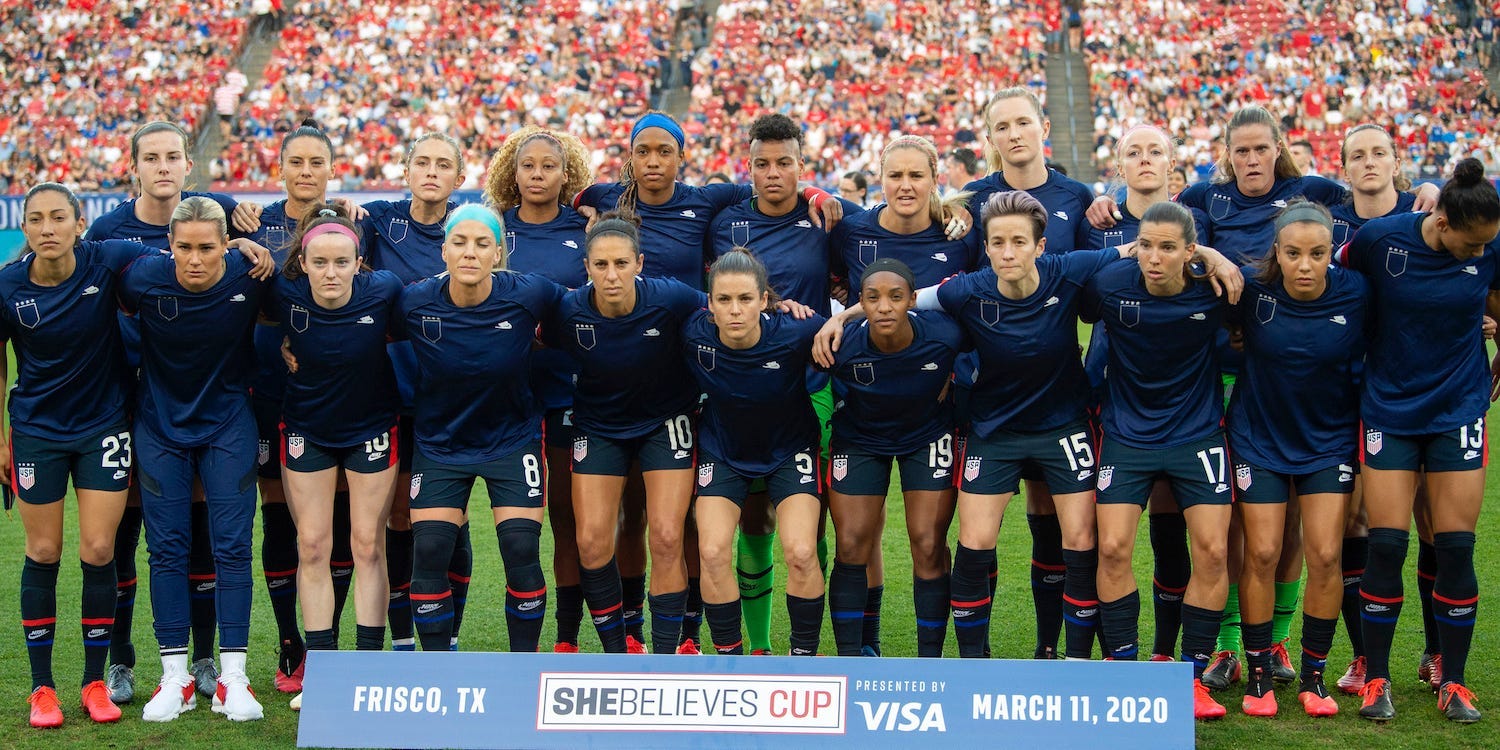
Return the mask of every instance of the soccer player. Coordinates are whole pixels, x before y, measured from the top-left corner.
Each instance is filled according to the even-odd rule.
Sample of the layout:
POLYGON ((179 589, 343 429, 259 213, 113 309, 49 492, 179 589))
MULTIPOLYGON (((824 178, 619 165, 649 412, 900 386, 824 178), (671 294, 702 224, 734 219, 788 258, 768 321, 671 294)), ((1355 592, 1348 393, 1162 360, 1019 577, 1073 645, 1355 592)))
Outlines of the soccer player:
POLYGON ((697 466, 697 514, 702 565, 704 606, 715 650, 722 654, 743 653, 740 604, 733 572, 732 542, 750 482, 763 477, 776 514, 783 551, 788 566, 787 601, 791 625, 790 654, 811 656, 817 653, 824 603, 824 582, 815 551, 819 512, 818 424, 806 391, 805 375, 812 339, 824 319, 815 315, 806 320, 767 312, 772 299, 765 267, 745 250, 720 257, 710 269, 708 310, 693 315, 684 327, 684 354, 690 371, 707 397, 699 424, 697 466))
POLYGON ((651 566, 650 595, 652 653, 676 653, 688 592, 682 533, 692 497, 694 432, 697 390, 683 362, 682 324, 704 304, 702 293, 673 279, 639 277, 643 259, 636 225, 610 212, 597 220, 586 238, 588 284, 565 295, 555 316, 544 323, 544 341, 577 361, 576 391, 573 395, 572 496, 583 593, 605 652, 625 653, 621 581, 615 557, 615 537, 622 495, 632 464, 638 464, 645 484, 651 566))
MULTIPOLYGON (((284 382, 284 402, 279 408, 281 437, 277 450, 297 531, 298 587, 308 650, 336 650, 338 631, 336 587, 327 559, 335 545, 336 491, 341 467, 348 483, 349 539, 356 577, 356 647, 361 650, 380 650, 384 645, 388 593, 383 538, 397 471, 396 421, 400 400, 385 345, 392 309, 403 285, 390 271, 360 273, 359 238, 345 208, 321 202, 308 209, 291 241, 281 275, 271 286, 265 316, 280 323, 298 367, 284 382)), ((300 695, 293 699, 293 709, 300 709, 300 695)))
MULTIPOLYGON (((991 194, 1002 191, 1025 190, 1042 204, 1049 214, 1046 228, 1047 252, 1060 254, 1087 247, 1091 229, 1084 214, 1094 196, 1091 188, 1048 167, 1043 147, 1051 127, 1038 98, 1025 87, 1012 87, 999 91, 985 104, 986 156, 993 173, 968 184, 970 213, 978 214, 991 194)), ((1023 478, 1027 479, 1027 521, 1032 533, 1031 580, 1037 628, 1036 658, 1055 658, 1063 623, 1065 576, 1062 533, 1049 486, 1029 469, 1023 478)), ((961 363, 956 382, 960 430, 969 423, 967 386, 973 376, 961 363)), ((981 232, 974 233, 982 241, 981 232)))
POLYGON ((504 268, 504 230, 498 215, 486 207, 470 204, 451 211, 445 225, 443 259, 448 273, 407 286, 399 299, 399 327, 411 342, 418 367, 414 430, 416 445, 410 491, 414 551, 411 590, 415 626, 424 651, 451 650, 455 594, 448 572, 475 479, 486 480, 499 548, 506 573, 506 616, 510 651, 536 652, 546 607, 546 586, 539 558, 539 541, 545 501, 545 467, 539 440, 540 412, 529 386, 530 353, 536 327, 555 306, 564 290, 541 276, 495 271, 504 268))
MULTIPOLYGON (((828 599, 839 656, 860 656, 866 646, 864 620, 870 608, 866 568, 883 526, 885 501, 893 462, 899 466, 915 580, 942 579, 948 568, 947 530, 952 521, 955 467, 951 403, 947 393, 955 358, 968 347, 965 334, 952 319, 941 313, 915 310, 915 282, 911 270, 899 260, 883 257, 866 266, 857 294, 866 321, 849 324, 830 371, 841 387, 842 405, 833 414, 832 457, 829 470, 831 511, 837 535, 837 553, 828 588, 828 599)), ((918 656, 941 657, 943 629, 919 621, 918 656)))
POLYGON ((1192 571, 1182 605, 1182 658, 1193 663, 1196 718, 1222 718, 1225 709, 1213 700, 1200 678, 1207 665, 1227 593, 1226 546, 1231 497, 1228 460, 1222 428, 1222 399, 1215 344, 1226 308, 1209 286, 1196 280, 1188 263, 1195 250, 1193 214, 1179 204, 1158 202, 1143 213, 1136 243, 1138 263, 1119 262, 1100 271, 1087 285, 1081 310, 1086 321, 1102 321, 1109 328, 1110 346, 1096 491, 1099 547, 1098 589, 1102 630, 1110 659, 1135 659, 1140 602, 1131 563, 1139 518, 1158 475, 1167 475, 1190 531, 1192 571))
MULTIPOLYGON (((415 138, 407 149, 403 175, 412 198, 396 201, 370 201, 361 206, 368 213, 358 221, 366 263, 375 270, 390 270, 408 285, 443 272, 444 223, 457 205, 450 197, 464 177, 463 149, 456 139, 439 132, 431 132, 415 138)), ((413 547, 413 533, 408 509, 410 497, 402 489, 410 484, 414 439, 412 420, 414 394, 418 368, 409 341, 394 341, 387 346, 403 402, 397 440, 399 472, 386 533, 386 564, 391 597, 387 616, 393 650, 408 651, 415 649, 410 596, 413 547)), ((472 569, 472 548, 466 515, 447 570, 454 597, 453 645, 455 649, 472 569)))
MULTIPOLYGON (((228 215, 236 211, 237 203, 225 194, 187 192, 183 189, 192 167, 190 138, 176 123, 153 121, 139 128, 131 137, 131 173, 139 185, 139 197, 123 202, 90 224, 85 241, 132 240, 163 251, 167 251, 170 219, 177 205, 187 197, 204 196, 218 203, 228 215)), ((136 555, 142 520, 138 486, 134 484, 116 535, 115 562, 117 581, 115 627, 112 634, 110 666, 105 680, 116 705, 133 701, 135 652, 132 640, 134 605, 137 586, 136 555)), ((207 699, 214 694, 218 672, 213 660, 216 579, 206 506, 196 500, 192 507, 191 555, 188 584, 191 588, 192 671, 200 694, 207 699)), ((133 375, 139 368, 139 320, 119 314, 127 369, 133 375)), ((237 237, 245 227, 233 224, 230 235, 237 237)))
MULTIPOLYGON (((134 433, 150 557, 152 605, 163 670, 160 686, 142 712, 146 721, 170 721, 196 705, 195 681, 188 669, 189 598, 187 589, 193 482, 201 483, 209 515, 218 585, 216 590, 221 670, 212 709, 236 721, 261 719, 262 708, 250 691, 246 670, 251 592, 251 526, 254 517, 255 427, 247 390, 254 363, 251 330, 258 316, 264 282, 247 275, 249 260, 225 250, 231 245, 224 208, 207 197, 195 196, 179 202, 169 224, 171 254, 141 258, 126 268, 120 286, 120 306, 140 319, 142 376, 134 433)), ((234 240, 265 253, 264 249, 245 240, 234 240)))
POLYGON ((1347 503, 1353 488, 1358 409, 1357 370, 1362 355, 1368 285, 1358 273, 1330 268, 1333 226, 1327 208, 1296 198, 1276 216, 1276 238, 1271 254, 1245 270, 1247 292, 1229 316, 1244 337, 1245 365, 1229 405, 1227 422, 1245 550, 1239 588, 1248 671, 1242 709, 1249 716, 1273 716, 1278 711, 1273 687, 1273 579, 1280 553, 1289 492, 1297 495, 1308 571, 1307 597, 1304 608, 1299 699, 1309 716, 1332 716, 1339 710, 1324 685, 1323 674, 1336 626, 1341 597, 1340 550, 1347 503))
MULTIPOLYGON (((526 128, 509 136, 490 162, 485 185, 486 199, 502 213, 506 234, 508 265, 516 271, 539 274, 573 290, 587 282, 584 266, 586 219, 570 206, 576 194, 589 184, 590 174, 587 152, 574 136, 540 128, 526 128)), ((553 575, 553 600, 557 631, 554 652, 577 653, 584 601, 579 572, 576 527, 573 515, 571 457, 575 430, 572 418, 573 382, 578 367, 566 353, 549 348, 533 352, 531 386, 545 411, 543 435, 548 475, 547 513, 554 540, 553 575)))
MULTIPOLYGON (((16 351, 17 381, 8 401, 11 431, 0 439, 0 478, 20 500, 20 513, 25 532, 25 557, 21 572, 20 617, 31 667, 30 725, 39 728, 59 727, 64 719, 53 680, 52 652, 56 629, 57 582, 64 528, 63 498, 71 475, 78 502, 79 559, 82 571, 81 621, 84 657, 81 701, 92 722, 115 722, 122 716, 103 680, 114 617, 115 569, 112 559, 115 533, 126 501, 132 450, 127 402, 129 375, 125 369, 114 294, 119 272, 138 257, 157 252, 139 244, 120 241, 80 242, 85 224, 77 197, 60 183, 41 183, 29 189, 22 203, 22 226, 27 252, 0 270, 0 335, 16 351)), ((6 348, 0 347, 0 366, 7 366, 6 348)))
POLYGON ((1419 470, 1425 470, 1437 562, 1433 597, 1442 650, 1442 681, 1437 706, 1451 722, 1471 723, 1481 718, 1464 673, 1476 618, 1478 587, 1473 565, 1474 531, 1483 498, 1487 443, 1486 431, 1485 358, 1480 325, 1487 306, 1494 317, 1500 280, 1500 199, 1477 159, 1462 159, 1455 166, 1453 178, 1442 188, 1434 212, 1390 216, 1367 221, 1340 255, 1344 265, 1365 274, 1371 283, 1374 324, 1366 363, 1361 408, 1363 429, 1364 501, 1369 517, 1369 556, 1361 587, 1361 615, 1368 667, 1360 716, 1382 722, 1395 718, 1390 686, 1389 653, 1403 598, 1401 571, 1408 545, 1408 529, 1419 470), (1412 369, 1412 362, 1441 363, 1437 368, 1412 369))

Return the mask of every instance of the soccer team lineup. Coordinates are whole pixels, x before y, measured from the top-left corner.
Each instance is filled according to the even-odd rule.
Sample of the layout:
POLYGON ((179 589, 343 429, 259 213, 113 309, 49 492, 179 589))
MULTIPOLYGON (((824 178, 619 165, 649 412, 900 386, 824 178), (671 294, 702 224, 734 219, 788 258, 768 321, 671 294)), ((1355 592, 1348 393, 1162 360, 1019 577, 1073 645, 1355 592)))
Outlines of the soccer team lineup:
MULTIPOLYGON (((30 672, 29 726, 177 720, 202 704, 235 723, 301 709, 308 652, 345 650, 350 609, 356 651, 498 651, 564 654, 746 655, 1190 662, 1195 719, 1242 715, 1384 725, 1412 713, 1472 725, 1483 709, 1466 676, 1480 602, 1475 540, 1486 490, 1488 409, 1500 390, 1488 349, 1500 317, 1500 198, 1491 112, 1495 9, 1471 2, 1336 2, 1279 10, 1307 25, 1251 49, 1205 95, 1180 97, 1158 74, 1234 29, 1195 21, 1213 2, 957 3, 954 30, 1010 47, 992 57, 937 28, 943 3, 769 8, 738 0, 629 22, 660 3, 549 1, 539 10, 561 29, 636 40, 642 61, 585 62, 597 39, 493 65, 487 128, 446 116, 441 94, 381 135, 353 87, 339 112, 311 88, 329 45, 350 44, 320 3, 254 12, 277 49, 268 95, 220 96, 214 68, 191 118, 157 106, 112 123, 113 160, 69 148, 15 169, 29 127, 75 128, 24 107, 0 147, 25 246, 0 272, 0 360, 10 378, 0 450, 6 508, 25 532, 18 610, 30 672), (1362 62, 1299 80, 1292 54, 1335 65, 1304 33, 1342 49, 1389 44, 1418 25, 1451 52, 1400 95, 1432 105, 1449 127, 1346 93, 1362 62), (1048 61, 1082 47, 1096 148, 1078 165, 1057 161, 1054 122, 1064 105, 1048 61), (1030 571, 1002 564, 996 546, 1013 499, 1024 507, 1030 571), (847 26, 892 76, 816 57, 847 26), (189 180, 203 137, 224 145, 206 190, 189 180), (252 607, 275 623, 275 659, 251 646, 252 607), (87 212, 89 194, 117 184, 131 195, 99 216, 87 212), (599 84, 615 96, 584 116, 575 95, 599 84), (537 81, 573 75, 580 89, 539 98, 537 81), (357 186, 383 179, 408 198, 368 200, 357 186), (937 79, 913 44, 946 44, 937 79), (1432 699, 1395 694, 1416 666, 1432 699), (1175 30, 1153 53, 1130 26, 1175 30), (467 609, 494 626, 460 641, 467 609), (231 196, 257 180, 276 200, 231 196), (1035 647, 1000 646, 1002 632, 1024 632, 1035 647), (886 590, 911 591, 893 618, 886 590), (1420 627, 1420 653, 1397 643, 1420 627), (1028 616, 1001 616, 1009 598, 1028 616)), ((837 708, 871 729, 941 731, 953 711, 893 695, 969 691, 975 720, 1166 723, 1166 698, 1066 695, 1012 684, 956 685, 890 670, 839 683, 644 679, 635 684, 544 674, 537 722, 639 724, 698 713, 749 726, 764 715, 816 722, 837 708)), ((480 714, 512 698, 491 687, 428 684, 417 676, 353 689, 356 713, 480 714)), ((358 6, 353 29, 386 22, 462 35, 438 3, 358 6)), ((486 5, 517 35, 541 22, 486 5)), ((481 84, 435 48, 431 69, 481 84)), ((402 54, 382 46, 374 70, 402 54)))

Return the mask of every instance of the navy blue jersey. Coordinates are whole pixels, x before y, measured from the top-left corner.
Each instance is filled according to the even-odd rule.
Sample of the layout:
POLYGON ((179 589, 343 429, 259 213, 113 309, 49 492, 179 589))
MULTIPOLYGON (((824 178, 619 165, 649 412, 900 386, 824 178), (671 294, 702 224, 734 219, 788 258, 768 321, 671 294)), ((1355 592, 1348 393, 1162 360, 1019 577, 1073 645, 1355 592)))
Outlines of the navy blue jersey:
MULTIPOLYGON (((1048 213, 1045 235, 1047 252, 1062 254, 1075 250, 1103 246, 1089 241, 1092 228, 1084 214, 1096 197, 1090 187, 1049 168, 1046 183, 1026 191, 1040 202, 1048 213)), ((965 185, 963 190, 974 193, 969 199, 968 210, 972 215, 974 223, 970 233, 978 236, 982 246, 985 231, 981 225, 982 207, 994 193, 1014 190, 1006 180, 1002 172, 995 172, 965 185)))
MULTIPOLYGON (((1329 208, 1333 218, 1333 246, 1336 251, 1352 240, 1355 232, 1369 220, 1356 214, 1354 202, 1350 199, 1329 208)), ((1415 194, 1408 192, 1399 192, 1397 198, 1397 202, 1394 208, 1382 216, 1389 216, 1412 212, 1416 199, 1415 194)))
POLYGON ((1360 274, 1337 268, 1329 269, 1326 291, 1316 300, 1298 301, 1288 295, 1282 282, 1264 283, 1256 279, 1257 269, 1244 267, 1245 288, 1238 305, 1230 310, 1229 319, 1239 325, 1244 335, 1245 360, 1226 415, 1231 449, 1237 459, 1276 472, 1302 474, 1339 462, 1353 464, 1357 444, 1359 400, 1354 370, 1363 353, 1369 285, 1360 274))
MULTIPOLYGON (((1084 286, 1100 270, 1120 257, 1114 249, 1102 251, 1039 255, 1036 262, 1040 280, 1038 289, 1025 299, 1011 300, 998 293, 998 278, 991 267, 949 279, 938 290, 938 303, 961 323, 973 341, 978 361, 977 381, 973 385, 970 410, 974 434, 986 438, 998 430, 1038 433, 1070 424, 1084 418, 1088 389, 1079 355, 1077 323, 1084 286)), ((1120 265, 1136 269, 1134 260, 1120 265)))
POLYGON ((878 258, 889 257, 902 261, 911 269, 918 289, 936 285, 949 276, 976 268, 981 254, 982 238, 972 231, 960 240, 947 240, 943 226, 936 223, 917 233, 906 235, 890 231, 879 224, 879 215, 889 207, 879 204, 869 210, 841 220, 830 233, 829 241, 839 275, 847 279, 854 299, 866 267, 878 258))
POLYGON ((1490 376, 1481 330, 1488 291, 1500 288, 1500 241, 1491 241, 1481 257, 1461 262, 1449 253, 1432 250, 1421 238, 1421 225, 1428 213, 1398 215, 1370 220, 1356 232, 1341 260, 1350 268, 1364 273, 1371 285, 1372 332, 1366 359, 1361 414, 1367 427, 1405 436, 1437 433, 1473 423, 1487 413, 1490 376))
POLYGON ((1265 195, 1253 197, 1244 196, 1233 181, 1222 183, 1198 182, 1187 187, 1176 197, 1177 202, 1203 212, 1208 218, 1207 244, 1221 252, 1233 262, 1247 263, 1263 257, 1270 249, 1275 237, 1273 217, 1293 199, 1299 196, 1331 208, 1343 202, 1346 192, 1338 183, 1316 175, 1277 179, 1265 195))
POLYGON ((29 253, 0 269, 0 341, 10 341, 16 357, 16 384, 9 394, 8 407, 13 431, 48 440, 71 441, 124 420, 128 378, 119 331, 116 295, 118 273, 137 258, 158 252, 138 243, 111 240, 80 242, 74 249, 76 268, 70 277, 56 286, 42 286, 29 281, 29 270, 36 256, 29 253))
MULTIPOLYGON (((1115 248, 1135 241, 1138 237, 1140 222, 1122 201, 1118 207, 1121 217, 1112 228, 1102 230, 1091 227, 1088 248, 1115 248)), ((1108 339, 1103 326, 1095 326, 1093 330, 1084 360, 1084 368, 1090 383, 1095 388, 1102 387, 1105 374, 1108 346, 1108 339)), ((1200 244, 1207 244, 1207 220, 1200 212, 1193 210, 1197 235, 1195 240, 1200 244)))
POLYGON ((700 393, 683 363, 681 325, 705 304, 704 294, 673 279, 636 278, 636 303, 633 312, 619 318, 604 317, 595 306, 591 284, 568 293, 543 328, 544 342, 571 357, 578 363, 578 378, 573 400, 573 423, 588 433, 616 439, 636 438, 659 428, 664 420, 691 410, 700 393))
POLYGON ((867 320, 848 324, 831 370, 843 396, 832 416, 832 427, 837 444, 877 455, 906 455, 923 448, 953 428, 952 400, 940 397, 948 383, 958 354, 968 348, 967 338, 958 324, 944 313, 923 310, 909 313, 915 336, 911 344, 899 352, 884 353, 870 341, 867 320))
MULTIPOLYGON (((256 327, 254 335, 257 369, 252 381, 252 390, 255 396, 280 402, 285 392, 287 376, 287 369, 280 350, 284 335, 279 325, 263 324, 256 327)), ((260 227, 249 238, 271 251, 278 269, 282 267, 289 251, 299 220, 286 214, 285 198, 265 206, 260 217, 260 227)))
MULTIPOLYGON (((90 223, 84 237, 85 241, 123 240, 140 243, 149 247, 165 251, 169 249, 169 226, 145 223, 135 216, 136 198, 122 202, 105 214, 90 223)), ((138 321, 121 313, 118 317, 128 370, 134 371, 140 367, 139 349, 140 335, 138 321)), ((199 196, 211 198, 224 209, 226 217, 230 217, 238 204, 232 197, 222 194, 184 191, 181 195, 182 199, 199 196)), ((228 230, 231 238, 244 236, 230 224, 228 230)))
MULTIPOLYGON (((639 200, 634 210, 641 219, 641 242, 645 261, 642 273, 646 276, 673 278, 696 289, 703 289, 710 222, 718 212, 751 196, 754 190, 748 185, 720 184, 698 187, 678 182, 670 199, 661 205, 651 205, 639 200)), ((601 212, 613 210, 625 189, 620 183, 603 183, 588 187, 577 196, 575 205, 592 207, 601 212)))
POLYGON ((121 306, 140 320, 142 376, 137 421, 145 420, 164 439, 186 446, 204 444, 248 406, 250 379, 255 367, 251 332, 259 315, 266 284, 249 276, 250 264, 239 252, 227 252, 223 277, 207 291, 190 293, 176 281, 175 259, 169 255, 143 256, 123 272, 119 294, 121 306))
POLYGON ((1102 411, 1104 434, 1124 444, 1145 449, 1172 447, 1207 438, 1220 428, 1222 421, 1222 387, 1215 343, 1227 310, 1207 282, 1189 282, 1183 292, 1169 297, 1152 296, 1146 289, 1137 261, 1123 259, 1102 269, 1085 287, 1081 312, 1086 321, 1104 321, 1110 340, 1106 396, 1102 411))
POLYGON ((699 446, 726 462, 738 474, 754 477, 767 475, 798 452, 819 444, 819 424, 805 389, 804 372, 811 360, 811 342, 825 320, 818 315, 799 322, 787 314, 761 314, 761 339, 750 349, 736 350, 724 345, 707 310, 694 314, 684 326, 684 353, 688 368, 702 392, 708 395, 698 427, 699 446))
MULTIPOLYGON (((444 218, 432 224, 423 224, 413 218, 411 212, 412 200, 407 199, 395 202, 373 201, 361 205, 369 213, 359 222, 363 256, 367 265, 374 269, 393 271, 404 283, 408 284, 445 272, 446 266, 440 253, 445 240, 444 218)), ((457 207, 457 203, 449 201, 443 218, 457 207)))
MULTIPOLYGON (((441 254, 445 238, 442 219, 433 224, 418 223, 411 215, 411 199, 396 202, 372 201, 362 205, 369 214, 360 222, 362 251, 366 262, 372 269, 393 271, 406 285, 443 273, 447 268, 441 254)), ((388 346, 388 353, 395 372, 403 406, 409 410, 413 402, 417 377, 417 364, 409 341, 395 341, 388 346)), ((458 206, 450 200, 445 215, 458 206)))
MULTIPOLYGON (((560 206, 559 216, 544 224, 528 224, 520 219, 518 209, 512 208, 503 214, 509 268, 518 272, 539 274, 562 286, 572 289, 582 287, 587 280, 585 268, 586 254, 585 242, 587 219, 569 206, 560 206)), ((564 353, 552 348, 535 351, 532 358, 531 384, 535 396, 547 411, 567 408, 572 404, 574 379, 577 373, 576 363, 564 353)))
POLYGON ((537 437, 542 412, 531 391, 528 379, 532 346, 539 322, 554 310, 566 290, 543 277, 509 272, 495 273, 490 297, 474 307, 459 307, 449 298, 447 276, 430 278, 404 288, 399 303, 399 325, 412 345, 418 367, 414 428, 417 447, 428 457, 454 465, 479 464, 506 456, 537 437))
MULTIPOLYGON (((737 247, 748 247, 767 268, 770 285, 782 298, 794 300, 813 308, 820 315, 831 316, 829 300, 829 275, 834 266, 829 240, 831 234, 814 225, 809 218, 807 201, 799 199, 795 208, 783 216, 767 216, 756 208, 756 199, 752 198, 729 207, 718 213, 713 221, 710 238, 713 259, 723 256, 737 247)), ((841 201, 846 209, 843 222, 864 211, 856 203, 841 201)))
POLYGON ((393 426, 400 406, 393 371, 385 349, 395 303, 403 286, 399 278, 387 270, 356 274, 349 302, 337 309, 326 309, 315 302, 307 276, 293 281, 277 276, 267 295, 266 318, 281 323, 276 329, 290 340, 290 348, 298 363, 298 371, 287 378, 282 411, 283 422, 291 430, 304 435, 317 444, 332 447, 353 446, 393 426))

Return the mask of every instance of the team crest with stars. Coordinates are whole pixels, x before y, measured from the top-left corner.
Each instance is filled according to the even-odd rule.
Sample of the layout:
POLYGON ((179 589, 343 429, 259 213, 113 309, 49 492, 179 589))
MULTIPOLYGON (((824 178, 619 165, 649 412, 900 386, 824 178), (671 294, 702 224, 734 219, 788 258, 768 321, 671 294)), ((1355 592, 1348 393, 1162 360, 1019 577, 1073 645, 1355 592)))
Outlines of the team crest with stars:
POLYGON ((982 458, 978 457, 970 457, 965 460, 964 475, 964 479, 971 482, 977 479, 980 473, 982 462, 982 458))
POLYGON ((1120 300, 1118 311, 1120 322, 1126 327, 1133 327, 1137 325, 1140 319, 1141 303, 1137 300, 1120 300))
POLYGON ((301 458, 304 453, 305 447, 305 441, 304 437, 297 435, 292 435, 287 437, 287 447, 288 455, 292 458, 301 458))
POLYGON ((832 458, 831 469, 832 475, 835 480, 840 481, 844 480, 847 476, 848 464, 848 460, 847 456, 835 456, 832 458))
POLYGON ((697 482, 700 487, 707 487, 712 482, 714 470, 714 463, 706 463, 698 466, 698 471, 697 482))
POLYGON ((592 350, 596 344, 596 335, 595 326, 588 324, 575 324, 575 336, 578 346, 585 350, 592 350))
POLYGON ((423 475, 420 473, 416 473, 411 476, 411 481, 409 493, 411 499, 416 499, 420 491, 423 475))
POLYGON ((23 489, 29 490, 35 485, 35 466, 31 463, 21 463, 17 464, 16 475, 19 486, 23 489))
POLYGON ((39 309, 34 299, 26 299, 15 304, 15 310, 18 321, 26 328, 34 329, 40 323, 40 318, 39 309))
POLYGON ((574 439, 572 457, 574 462, 581 462, 586 458, 588 451, 588 440, 587 436, 580 436, 574 439))
POLYGON ((1108 489, 1112 482, 1113 466, 1106 466, 1100 468, 1097 476, 1096 489, 1102 491, 1108 489))
POLYGON ((1371 455, 1376 455, 1383 449, 1383 432, 1376 430, 1367 430, 1365 437, 1365 448, 1367 453, 1371 455))
POLYGON ((1251 467, 1247 465, 1241 465, 1236 468, 1236 485, 1242 491, 1248 490, 1251 485, 1253 480, 1251 467))
POLYGON ((1393 277, 1399 277, 1405 272, 1410 254, 1406 250, 1388 245, 1385 267, 1389 275, 1393 277))
POLYGON ((1256 305, 1256 317, 1260 324, 1264 325, 1269 323, 1274 319, 1277 303, 1275 298, 1263 293, 1258 295, 1256 305))
POLYGON ((703 345, 699 345, 697 349, 697 361, 702 368, 706 371, 714 371, 716 351, 713 347, 703 345))

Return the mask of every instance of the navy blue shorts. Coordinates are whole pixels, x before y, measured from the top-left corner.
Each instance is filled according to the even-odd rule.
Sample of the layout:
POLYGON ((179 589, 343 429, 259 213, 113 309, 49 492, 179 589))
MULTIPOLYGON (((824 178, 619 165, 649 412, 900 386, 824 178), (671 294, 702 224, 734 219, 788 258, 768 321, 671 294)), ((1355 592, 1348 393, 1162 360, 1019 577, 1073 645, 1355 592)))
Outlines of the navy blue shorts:
POLYGON ((254 417, 257 434, 257 448, 256 471, 260 479, 281 480, 281 464, 276 458, 277 452, 282 441, 281 430, 281 403, 267 398, 251 397, 251 409, 254 417))
POLYGON ((846 495, 877 495, 883 499, 888 492, 893 462, 898 466, 902 491, 939 491, 955 488, 955 464, 954 441, 952 434, 945 434, 923 448, 901 456, 881 455, 835 445, 833 450, 828 475, 830 489, 846 495))
POLYGON ((1206 438, 1183 445, 1166 448, 1146 449, 1131 447, 1118 442, 1106 435, 1100 450, 1100 467, 1098 471, 1096 499, 1099 504, 1130 503, 1145 507, 1149 499, 1152 486, 1158 479, 1168 480, 1179 508, 1184 509, 1197 505, 1226 505, 1232 503, 1233 496, 1228 475, 1229 459, 1223 433, 1219 431, 1206 438))
POLYGON ((283 427, 283 437, 280 447, 281 463, 287 470, 302 473, 310 473, 337 467, 341 467, 348 471, 364 474, 375 474, 398 465, 398 428, 393 424, 390 428, 352 446, 332 447, 318 444, 301 434, 283 427))
POLYGON ((697 464, 696 496, 725 497, 741 507, 749 493, 751 481, 764 478, 769 501, 775 506, 788 497, 798 494, 820 495, 820 453, 817 445, 809 445, 804 447, 770 473, 762 476, 745 476, 735 471, 720 459, 700 449, 697 464))
POLYGON ((85 437, 69 441, 54 441, 15 432, 11 436, 12 486, 19 500, 31 504, 50 504, 64 499, 70 475, 74 488, 112 492, 125 491, 130 485, 133 454, 130 431, 127 424, 122 422, 85 437))
POLYGON ((1298 474, 1276 472, 1243 462, 1235 462, 1235 499, 1239 502, 1258 504, 1286 503, 1290 492, 1295 491, 1299 496, 1317 494, 1352 494, 1356 473, 1353 461, 1325 466, 1310 472, 1298 474))
POLYGON ((546 449, 571 450, 577 431, 572 421, 572 408, 548 410, 543 417, 542 439, 546 449))
POLYGON ((1482 416, 1475 423, 1445 432, 1414 436, 1406 435, 1399 436, 1365 427, 1361 459, 1363 464, 1374 469, 1435 472, 1464 471, 1486 468, 1487 464, 1488 445, 1485 420, 1482 416))
POLYGON ((629 473, 632 463, 638 461, 641 472, 668 470, 691 470, 694 466, 694 421, 692 413, 685 413, 665 420, 651 432, 637 437, 621 439, 589 434, 582 428, 576 428, 572 446, 572 470, 574 474, 624 477, 629 473))
POLYGON ((1053 494, 1060 495, 1085 492, 1093 490, 1097 463, 1091 430, 1086 422, 1081 421, 1055 430, 1033 433, 998 431, 984 438, 971 434, 966 442, 960 488, 966 493, 980 495, 998 495, 1018 492, 1022 478, 1045 480, 1053 494))
POLYGON ((546 504, 546 471, 540 441, 534 441, 501 458, 480 464, 453 465, 430 459, 418 449, 415 453, 410 484, 411 509, 442 508, 467 509, 475 479, 484 479, 492 507, 540 508, 546 504))

